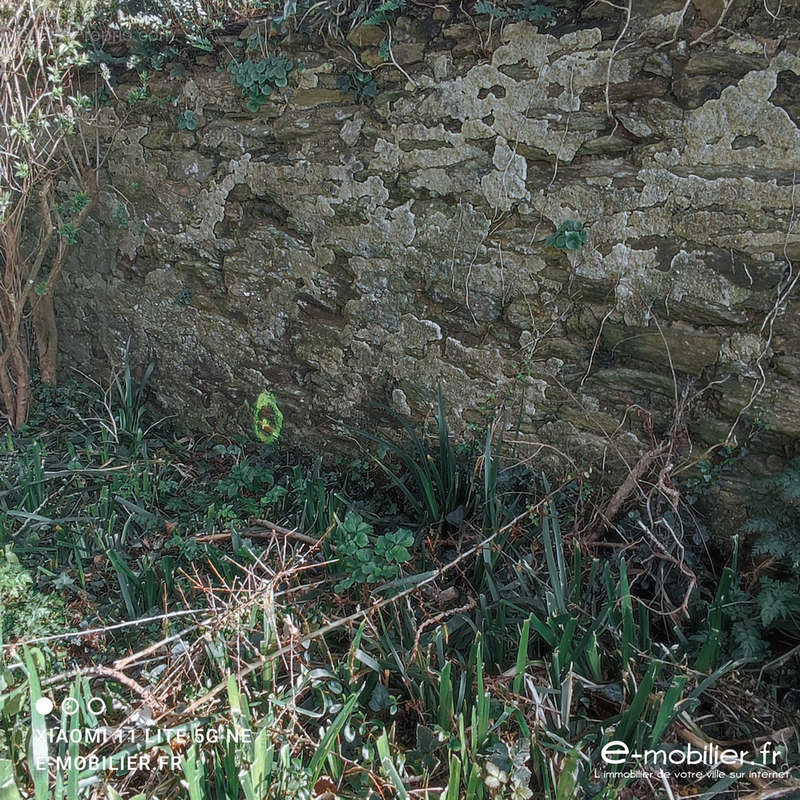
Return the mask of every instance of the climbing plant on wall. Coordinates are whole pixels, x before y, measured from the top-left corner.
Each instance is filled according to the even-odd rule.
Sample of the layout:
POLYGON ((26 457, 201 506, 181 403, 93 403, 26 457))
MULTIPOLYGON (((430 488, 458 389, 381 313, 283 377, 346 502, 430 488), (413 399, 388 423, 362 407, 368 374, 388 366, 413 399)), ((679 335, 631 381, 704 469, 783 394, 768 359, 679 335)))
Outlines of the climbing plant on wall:
POLYGON ((242 90, 242 94, 247 100, 247 106, 250 111, 257 112, 268 100, 274 89, 288 86, 288 75, 295 65, 291 60, 280 56, 264 54, 264 48, 261 36, 255 34, 247 39, 247 51, 262 51, 263 57, 255 60, 249 57, 241 60, 232 60, 228 66, 234 85, 242 90))
POLYGON ((567 220, 559 226, 557 230, 546 239, 546 244, 549 246, 559 250, 578 250, 587 242, 587 234, 582 222, 571 220, 567 220))

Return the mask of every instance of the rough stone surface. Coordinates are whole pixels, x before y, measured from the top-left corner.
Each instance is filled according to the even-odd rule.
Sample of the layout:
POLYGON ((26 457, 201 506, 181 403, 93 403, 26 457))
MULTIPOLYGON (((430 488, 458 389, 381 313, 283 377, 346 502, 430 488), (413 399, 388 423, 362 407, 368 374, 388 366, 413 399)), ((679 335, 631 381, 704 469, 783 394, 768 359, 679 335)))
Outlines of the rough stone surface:
MULTIPOLYGON (((69 264, 58 300, 64 365, 103 376, 130 336, 135 362, 159 359, 153 383, 165 409, 190 415, 192 426, 229 432, 248 426, 250 405, 264 387, 274 392, 283 409, 287 436, 334 445, 346 422, 365 424, 376 401, 418 418, 427 412, 441 383, 457 428, 479 417, 487 402, 505 403, 507 424, 519 440, 544 441, 587 458, 604 454, 610 435, 633 454, 648 446, 645 418, 630 409, 648 409, 663 431, 674 413, 675 397, 692 396, 693 445, 712 444, 746 408, 789 437, 800 436, 800 381, 792 307, 764 326, 800 259, 795 171, 800 164, 797 91, 800 66, 797 44, 723 30, 695 45, 684 39, 656 51, 652 42, 671 38, 683 4, 660 5, 615 49, 618 17, 604 15, 587 28, 540 31, 527 22, 505 25, 482 51, 473 26, 432 19, 429 39, 415 41, 418 23, 400 25, 404 74, 391 65, 378 68, 375 102, 363 105, 336 89, 336 78, 350 67, 335 51, 296 42, 285 54, 304 65, 258 114, 248 112, 227 71, 187 63, 182 78, 158 72, 151 90, 166 101, 133 109, 106 160, 102 201, 69 264), (545 238, 567 219, 585 223, 589 242, 577 252, 561 253, 545 246, 545 238), (190 108, 201 124, 195 132, 177 131, 177 115, 190 108), (768 388, 751 398, 763 376, 768 388), (119 225, 121 201, 130 217, 119 225)), ((685 23, 706 31, 722 3, 696 2, 685 23)), ((357 29, 349 39, 353 47, 378 47, 375 29, 357 29)))

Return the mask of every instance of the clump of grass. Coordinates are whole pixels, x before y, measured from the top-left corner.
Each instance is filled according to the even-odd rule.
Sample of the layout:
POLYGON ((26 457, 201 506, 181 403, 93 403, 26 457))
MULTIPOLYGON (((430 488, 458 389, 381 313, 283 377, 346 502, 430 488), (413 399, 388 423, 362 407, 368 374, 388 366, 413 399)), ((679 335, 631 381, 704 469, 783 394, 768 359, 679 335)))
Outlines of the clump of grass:
POLYGON ((379 449, 375 464, 389 479, 393 487, 399 490, 415 520, 419 524, 447 522, 457 526, 472 512, 476 500, 470 466, 457 457, 446 418, 443 397, 439 390, 437 408, 435 445, 431 446, 418 430, 401 417, 391 412, 386 412, 394 425, 406 435, 406 443, 399 443, 368 431, 354 430, 363 439, 378 445, 379 449), (392 458, 397 466, 393 465, 387 456, 392 458))

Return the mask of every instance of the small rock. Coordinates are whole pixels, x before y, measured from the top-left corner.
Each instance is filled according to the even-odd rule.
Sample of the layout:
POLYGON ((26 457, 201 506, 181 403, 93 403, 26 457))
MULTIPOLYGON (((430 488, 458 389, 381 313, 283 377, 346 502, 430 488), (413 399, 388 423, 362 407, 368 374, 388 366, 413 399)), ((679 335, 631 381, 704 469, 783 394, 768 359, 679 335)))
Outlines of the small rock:
POLYGON ((459 599, 459 592, 455 587, 451 586, 443 590, 440 594, 438 599, 440 606, 444 607, 452 605, 459 599))
POLYGON ((764 58, 760 56, 746 55, 730 52, 709 52, 693 54, 686 65, 685 72, 689 75, 704 75, 717 76, 721 74, 729 75, 733 78, 739 78, 751 71, 763 69, 766 64, 764 58))
POLYGON ((616 115, 618 119, 624 128, 635 136, 642 138, 646 138, 653 135, 653 130, 649 125, 645 119, 638 114, 621 112, 616 115))
POLYGON ((474 27, 466 23, 456 23, 455 25, 449 26, 443 30, 443 36, 447 38, 453 38, 462 40, 469 37, 474 33, 474 27))
POLYGON ((447 79, 452 71, 453 63, 452 56, 448 53, 439 53, 429 57, 429 62, 433 70, 435 80, 440 82, 447 79))
POLYGON ((612 156, 625 152, 631 148, 633 144, 630 140, 614 136, 601 136, 590 140, 584 143, 576 154, 580 156, 589 155, 612 156))
POLYGON ((347 41, 358 47, 375 46, 379 45, 385 37, 385 33, 382 27, 373 25, 367 25, 361 24, 349 32, 347 36, 347 41))
POLYGON ((336 89, 315 88, 315 89, 296 91, 292 97, 291 102, 293 106, 300 108, 309 108, 325 104, 342 103, 342 93, 336 89))
POLYGON ((381 64, 386 63, 386 59, 381 55, 379 49, 373 48, 369 48, 362 51, 360 55, 360 59, 365 66, 372 68, 376 67, 381 64))
POLYGON ((341 139, 349 146, 354 146, 357 142, 364 124, 363 120, 359 119, 352 119, 345 122, 341 129, 339 134, 341 139))
POLYGON ((397 62, 401 65, 407 65, 421 61, 424 53, 424 43, 406 43, 392 46, 392 52, 397 62))
POLYGON ((670 77, 673 72, 672 64, 665 53, 658 51, 650 54, 645 61, 642 68, 644 72, 664 77, 670 77))
POLYGON ((700 17, 710 24, 716 24, 720 18, 724 6, 722 0, 692 0, 692 4, 700 17))
POLYGON ((405 393, 400 388, 395 388, 392 392, 392 405, 395 411, 400 414, 408 417, 412 417, 412 411, 408 403, 405 393))
POLYGON ((775 370, 781 375, 796 381, 800 381, 800 359, 790 356, 779 356, 774 359, 775 370))
POLYGON ((149 149, 169 149, 172 132, 166 128, 154 127, 140 140, 141 145, 149 149))

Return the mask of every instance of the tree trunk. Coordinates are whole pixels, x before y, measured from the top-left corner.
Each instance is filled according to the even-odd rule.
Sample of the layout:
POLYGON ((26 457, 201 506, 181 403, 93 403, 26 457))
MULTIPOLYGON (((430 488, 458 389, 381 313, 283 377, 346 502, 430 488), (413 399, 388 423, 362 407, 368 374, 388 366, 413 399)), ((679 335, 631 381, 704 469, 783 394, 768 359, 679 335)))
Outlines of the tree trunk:
POLYGON ((49 290, 45 295, 36 297, 32 305, 32 317, 38 354, 39 367, 42 384, 53 386, 56 384, 56 373, 58 334, 52 294, 49 290))
MULTIPOLYGON (((43 384, 52 386, 56 385, 56 372, 58 341, 58 335, 54 305, 54 295, 57 282, 61 274, 68 247, 63 238, 59 238, 56 250, 50 260, 50 269, 42 294, 31 294, 29 298, 36 342, 41 380, 43 384)), ((88 201, 71 221, 76 228, 81 227, 98 196, 97 171, 88 167, 83 174, 83 181, 89 196, 88 201)), ((46 211, 50 213, 46 196, 43 200, 43 219, 46 211)), ((49 221, 48 227, 50 234, 58 226, 49 221)))
POLYGON ((17 342, 12 351, 8 353, 6 363, 0 367, 0 398, 11 427, 15 430, 22 426, 26 421, 31 398, 31 387, 28 358, 24 347, 21 343, 17 342))
POLYGON ((30 376, 30 365, 26 350, 22 343, 18 345, 12 358, 13 368, 12 373, 16 383, 16 413, 14 423, 14 429, 21 427, 27 420, 32 390, 30 376))
POLYGON ((11 428, 15 429, 16 406, 15 389, 6 368, 0 369, 0 398, 11 428))

